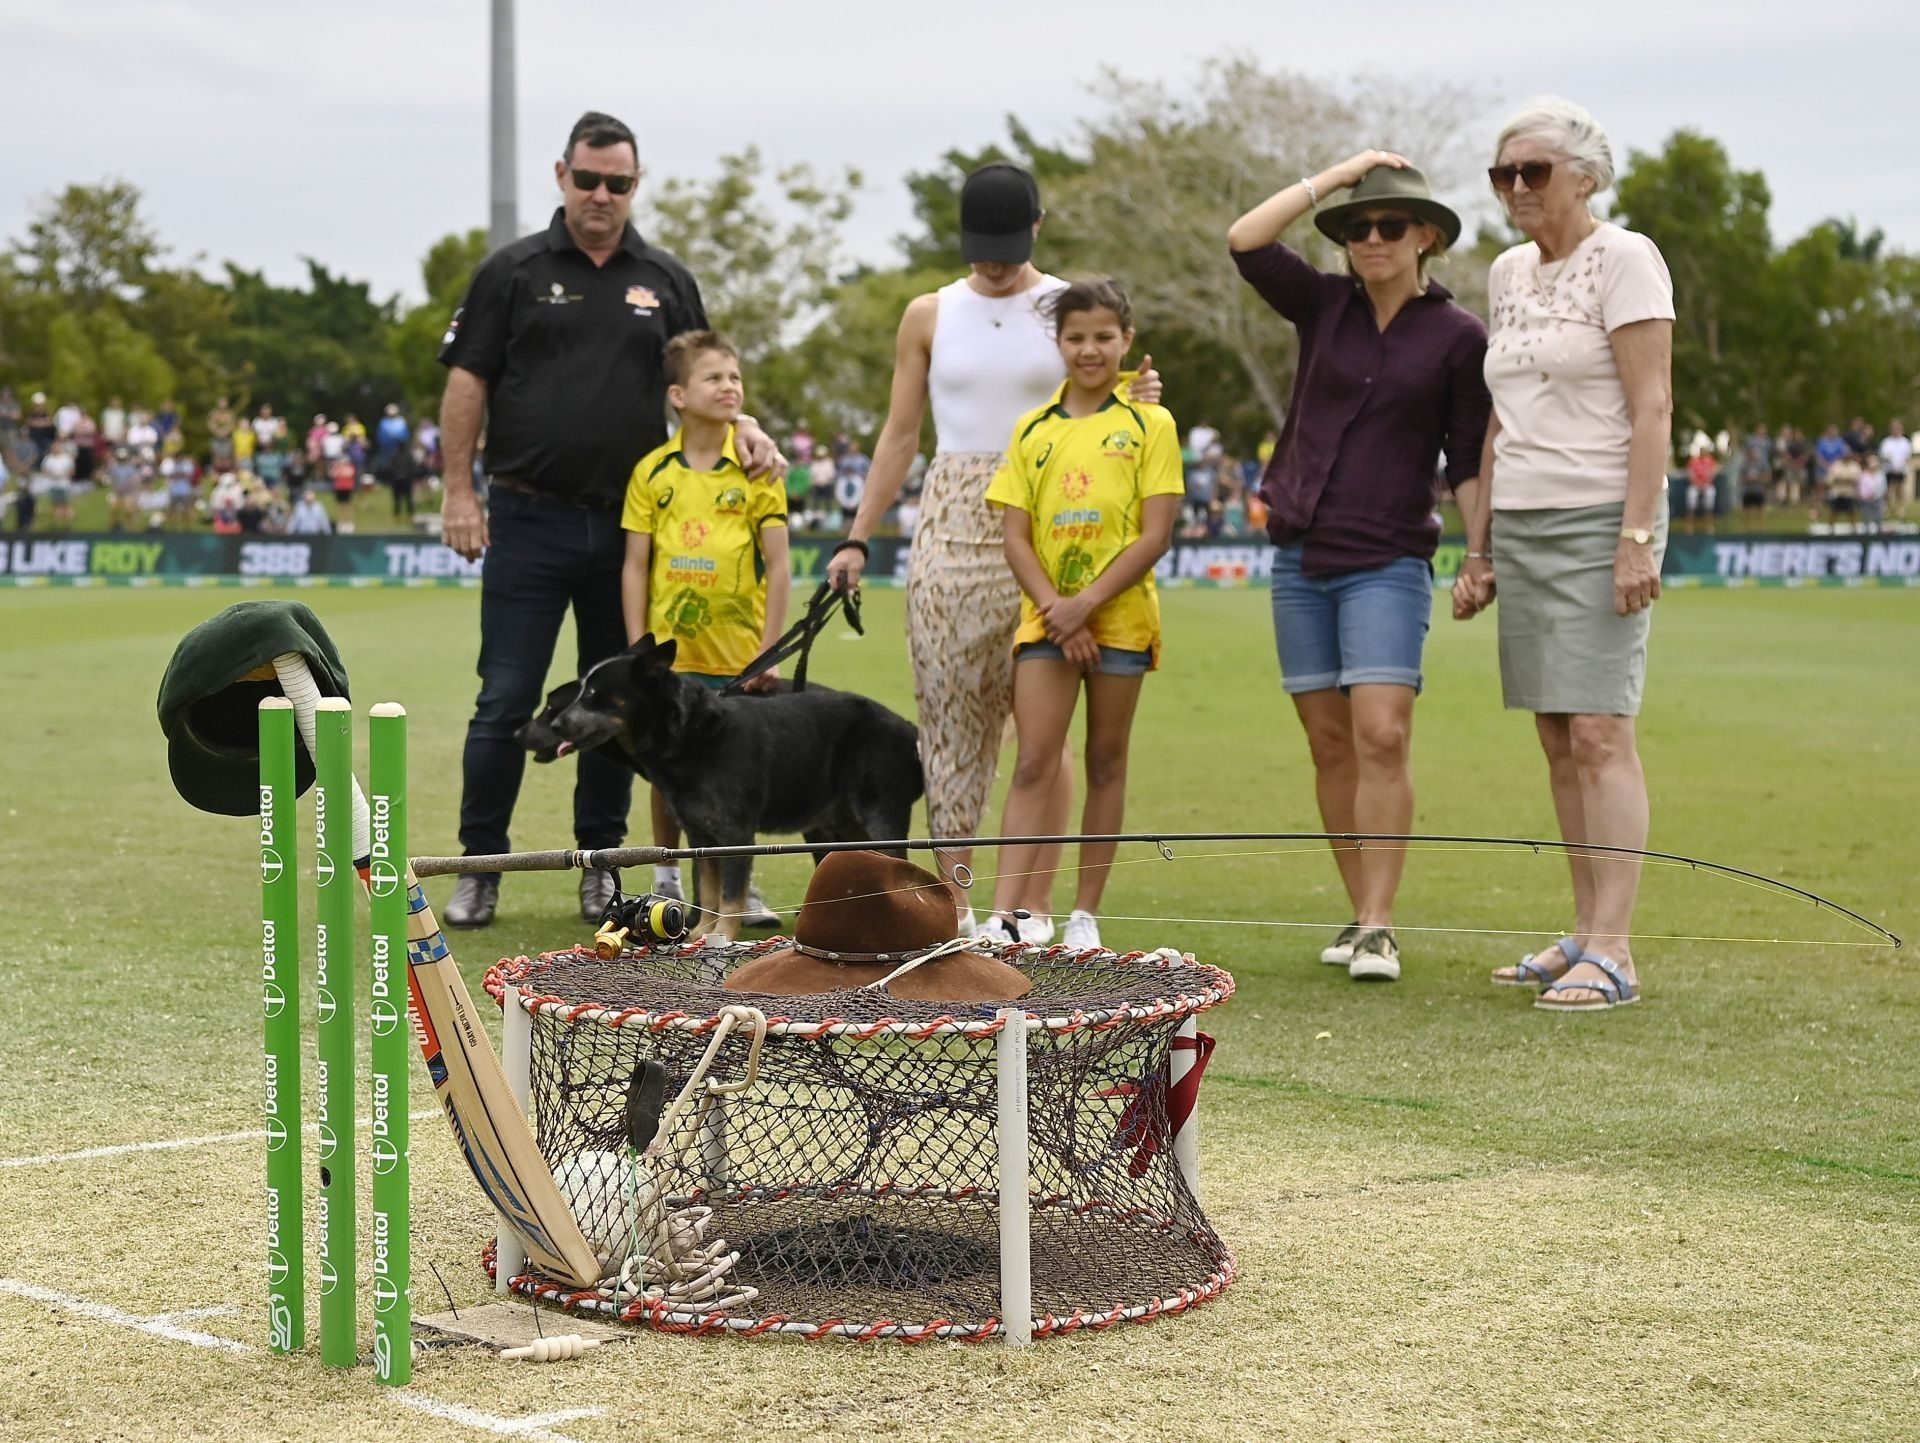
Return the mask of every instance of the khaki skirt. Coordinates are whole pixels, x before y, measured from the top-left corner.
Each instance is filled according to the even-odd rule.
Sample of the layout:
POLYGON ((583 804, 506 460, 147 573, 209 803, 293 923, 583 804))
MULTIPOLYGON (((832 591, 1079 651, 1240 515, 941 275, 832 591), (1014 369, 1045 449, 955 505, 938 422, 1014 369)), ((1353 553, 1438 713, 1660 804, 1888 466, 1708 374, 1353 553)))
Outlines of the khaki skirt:
MULTIPOLYGON (((1537 713, 1634 716, 1639 713, 1644 689, 1651 609, 1621 617, 1614 612, 1614 560, 1622 526, 1623 504, 1559 509, 1496 510, 1492 521, 1500 668, 1505 707, 1537 713)), ((1666 550, 1667 522, 1664 510, 1656 525, 1653 546, 1658 562, 1666 550)))

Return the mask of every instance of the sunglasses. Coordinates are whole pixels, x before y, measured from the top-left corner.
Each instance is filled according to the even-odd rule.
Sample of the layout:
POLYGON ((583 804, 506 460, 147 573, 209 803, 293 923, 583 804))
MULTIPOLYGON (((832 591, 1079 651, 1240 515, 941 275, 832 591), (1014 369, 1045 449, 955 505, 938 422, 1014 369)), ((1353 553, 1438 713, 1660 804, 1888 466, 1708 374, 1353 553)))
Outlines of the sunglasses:
POLYGON ((1406 217, 1388 217, 1382 218, 1347 220, 1340 229, 1344 240, 1349 245, 1364 243, 1376 229, 1382 241, 1390 243, 1398 242, 1404 238, 1413 221, 1406 217))
POLYGON ((1524 180, 1529 191, 1539 191, 1549 184, 1554 169, 1558 162, 1550 161, 1530 161, 1517 165, 1513 164, 1497 165, 1489 168, 1487 174, 1494 189, 1502 194, 1514 191, 1517 179, 1524 180))
POLYGON ((574 187, 583 192, 593 192, 604 184, 611 195, 624 195, 634 189, 640 177, 636 174, 600 172, 581 168, 570 168, 570 176, 574 187))

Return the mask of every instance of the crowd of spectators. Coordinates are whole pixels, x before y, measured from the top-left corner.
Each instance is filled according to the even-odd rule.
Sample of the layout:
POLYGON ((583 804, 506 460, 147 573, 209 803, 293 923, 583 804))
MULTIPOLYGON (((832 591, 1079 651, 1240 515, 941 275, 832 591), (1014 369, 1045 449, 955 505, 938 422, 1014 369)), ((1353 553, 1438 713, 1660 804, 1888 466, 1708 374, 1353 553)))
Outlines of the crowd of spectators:
MULTIPOLYGON (((838 530, 854 515, 864 495, 870 460, 861 445, 846 433, 838 433, 830 443, 820 444, 803 421, 789 436, 785 450, 791 464, 786 479, 790 525, 797 530, 838 530)), ((918 512, 918 499, 926 461, 916 457, 917 464, 896 510, 903 535, 911 535, 918 512)))
POLYGON ((419 486, 437 484, 440 466, 438 426, 430 419, 415 425, 397 403, 387 405, 371 430, 351 411, 336 420, 320 413, 301 431, 265 402, 248 416, 223 397, 203 420, 204 444, 190 446, 179 408, 171 399, 156 407, 109 398, 96 414, 78 401, 55 403, 43 392, 34 392, 23 407, 10 388, 0 386, 0 488, 15 531, 72 529, 77 496, 99 488, 107 498, 108 527, 114 532, 211 530, 216 534, 321 534, 353 531, 355 505, 361 493, 384 486, 390 493, 393 517, 412 517, 419 486))
MULTIPOLYGON (((9 387, 0 387, 0 503, 15 530, 72 530, 77 496, 97 488, 107 497, 108 526, 115 532, 158 530, 305 535, 352 531, 366 493, 386 488, 393 518, 412 518, 421 486, 437 488, 441 465, 437 423, 411 420, 398 404, 388 404, 370 429, 351 411, 336 419, 318 413, 301 429, 264 402, 249 417, 223 399, 204 417, 204 445, 190 446, 179 408, 171 399, 153 407, 112 397, 97 411, 35 391, 23 406, 9 387)), ((1901 420, 1892 419, 1881 434, 1858 416, 1847 425, 1829 424, 1817 436, 1797 427, 1757 424, 1741 433, 1692 433, 1671 478, 1673 511, 1687 532, 1709 532, 1737 510, 1743 526, 1760 530, 1773 508, 1805 509, 1809 522, 1872 533, 1908 521, 1915 485, 1913 445, 1901 420)), ((1204 421, 1188 430, 1182 449, 1186 491, 1178 534, 1185 539, 1241 538, 1264 534, 1267 513, 1258 485, 1278 438, 1271 429, 1251 452, 1240 453, 1204 421)), ((803 423, 787 440, 789 511, 797 531, 840 531, 861 503, 870 461, 859 441, 843 432, 821 443, 803 423)), ((911 537, 918 521, 925 456, 912 466, 892 517, 901 535, 911 537)))
POLYGON ((1901 419, 1890 419, 1882 435, 1858 415, 1848 425, 1828 424, 1817 437, 1790 425, 1773 430, 1763 422, 1738 435, 1697 432, 1690 439, 1681 475, 1675 478, 1676 507, 1688 531, 1714 531, 1715 516, 1730 514, 1737 504, 1743 524, 1759 530, 1770 508, 1806 509, 1809 522, 1873 533, 1907 521, 1914 491, 1913 444, 1901 419))

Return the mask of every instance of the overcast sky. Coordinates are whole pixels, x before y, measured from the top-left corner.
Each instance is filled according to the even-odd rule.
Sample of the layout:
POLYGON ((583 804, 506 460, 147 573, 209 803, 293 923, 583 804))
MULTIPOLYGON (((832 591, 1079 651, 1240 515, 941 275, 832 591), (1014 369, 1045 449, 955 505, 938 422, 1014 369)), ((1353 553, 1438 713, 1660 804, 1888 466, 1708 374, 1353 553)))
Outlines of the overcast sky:
MULTIPOLYGON (((772 161, 859 166, 869 184, 848 236, 859 256, 884 263, 910 216, 900 179, 946 150, 1001 139, 1009 112, 1056 140, 1097 109, 1085 86, 1099 65, 1178 82, 1207 58, 1239 49, 1265 64, 1337 79, 1363 70, 1468 83, 1487 96, 1486 135, 1518 100, 1552 90, 1585 103, 1609 129, 1621 159, 1687 125, 1721 138, 1738 166, 1763 170, 1772 188, 1775 237, 1789 239, 1827 215, 1855 215, 1905 249, 1920 249, 1920 4, 1899 0, 1684 5, 1660 0, 1533 6, 1374 0, 1362 4, 1262 5, 1249 0, 969 0, 945 6, 898 0, 786 0, 721 6, 518 0, 519 160, 522 226, 544 219, 555 200, 550 165, 581 109, 607 108, 635 126, 651 174, 709 175, 716 156, 757 143, 772 161)), ((0 235, 18 237, 34 207, 62 185, 122 176, 142 189, 147 214, 177 258, 232 259, 281 281, 299 280, 303 253, 387 292, 419 295, 418 260, 439 235, 487 221, 487 0, 1 0, 0 235)))

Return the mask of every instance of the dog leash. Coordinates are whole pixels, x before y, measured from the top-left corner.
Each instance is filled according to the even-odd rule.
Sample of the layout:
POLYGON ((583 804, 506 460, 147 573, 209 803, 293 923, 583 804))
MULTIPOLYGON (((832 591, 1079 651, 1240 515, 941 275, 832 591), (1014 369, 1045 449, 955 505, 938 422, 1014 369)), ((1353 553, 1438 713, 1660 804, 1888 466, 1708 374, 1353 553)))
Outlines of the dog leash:
POLYGON ((793 690, 797 692, 805 689, 808 660, 812 644, 831 619, 835 610, 844 607, 847 621, 856 634, 864 635, 857 589, 835 590, 824 580, 817 585, 800 619, 720 689, 722 695, 737 693, 751 680, 796 654, 800 657, 795 670, 793 690))

